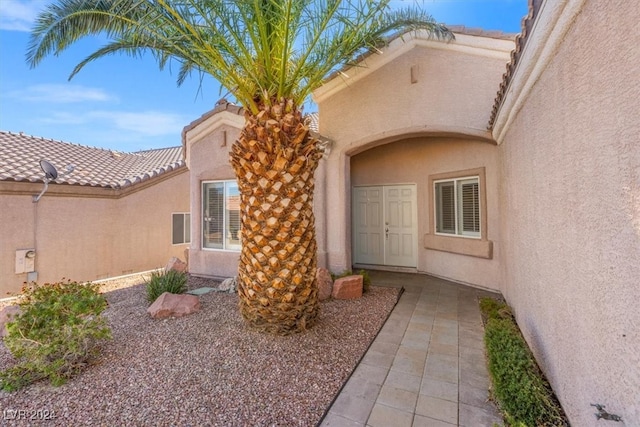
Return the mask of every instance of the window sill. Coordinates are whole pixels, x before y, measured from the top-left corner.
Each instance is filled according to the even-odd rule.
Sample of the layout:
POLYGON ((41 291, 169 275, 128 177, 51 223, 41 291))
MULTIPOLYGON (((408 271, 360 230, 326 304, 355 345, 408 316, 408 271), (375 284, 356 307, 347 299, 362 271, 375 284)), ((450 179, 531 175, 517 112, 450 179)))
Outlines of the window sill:
POLYGON ((483 240, 459 237, 428 234, 424 234, 424 248, 429 249, 488 259, 493 259, 493 242, 489 240, 483 240))

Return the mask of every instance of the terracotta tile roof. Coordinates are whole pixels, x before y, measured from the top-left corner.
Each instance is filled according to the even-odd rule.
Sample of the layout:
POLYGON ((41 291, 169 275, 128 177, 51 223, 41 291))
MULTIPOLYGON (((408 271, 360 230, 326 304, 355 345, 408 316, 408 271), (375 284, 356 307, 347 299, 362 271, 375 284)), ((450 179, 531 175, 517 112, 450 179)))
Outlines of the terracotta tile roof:
POLYGON ((516 36, 515 43, 515 48, 511 53, 511 60, 506 66, 506 71, 503 75, 503 80, 501 83, 495 99, 487 129, 492 129, 494 125, 498 111, 508 90, 512 77, 530 33, 541 6, 543 0, 529 0, 528 14, 522 19, 521 28, 521 33, 516 36))
POLYGON ((58 177, 53 183, 119 189, 142 182, 176 169, 186 167, 182 154, 182 147, 175 147, 127 153, 80 145, 22 134, 0 131, 0 181, 16 181, 43 182, 44 175, 39 164, 40 160, 45 159, 58 169, 58 177), (66 166, 72 164, 75 169, 70 173, 66 173, 66 166))

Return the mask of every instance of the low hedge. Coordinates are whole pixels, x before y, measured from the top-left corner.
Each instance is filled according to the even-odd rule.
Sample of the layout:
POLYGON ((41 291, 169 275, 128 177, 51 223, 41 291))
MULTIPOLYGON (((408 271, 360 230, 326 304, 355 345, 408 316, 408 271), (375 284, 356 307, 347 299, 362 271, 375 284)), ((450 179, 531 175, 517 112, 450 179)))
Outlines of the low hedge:
POLYGON ((485 329, 485 345, 487 350, 488 368, 493 384, 492 394, 499 407, 503 412, 505 420, 509 425, 521 427, 560 426, 569 426, 566 417, 550 386, 539 368, 508 307, 505 303, 486 298, 481 301, 481 308, 486 320, 485 329))

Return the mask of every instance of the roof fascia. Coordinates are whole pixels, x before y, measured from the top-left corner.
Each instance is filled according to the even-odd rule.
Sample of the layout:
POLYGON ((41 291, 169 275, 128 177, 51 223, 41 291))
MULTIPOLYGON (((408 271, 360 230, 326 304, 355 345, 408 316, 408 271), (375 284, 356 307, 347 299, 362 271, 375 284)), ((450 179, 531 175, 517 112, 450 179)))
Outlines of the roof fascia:
POLYGON ((502 39, 458 33, 454 33, 455 40, 448 42, 434 40, 428 37, 428 33, 421 31, 416 34, 409 33, 395 39, 385 48, 376 53, 366 56, 358 65, 340 71, 338 75, 313 92, 313 100, 317 103, 321 102, 369 75, 416 47, 429 48, 505 60, 505 64, 510 58, 510 53, 515 45, 512 39, 502 39))
MULTIPOLYGON (((144 181, 119 189, 108 187, 103 187, 73 184, 64 184, 50 183, 47 191, 45 197, 95 198, 119 199, 143 190, 180 174, 189 172, 185 164, 180 167, 144 181)), ((42 189, 43 182, 17 181, 0 181, 0 195, 17 196, 33 196, 38 194, 42 189)))
POLYGON ((503 99, 497 111, 492 133, 497 143, 501 144, 508 129, 529 96, 533 87, 556 54, 567 32, 571 27, 576 17, 587 0, 566 0, 561 2, 544 0, 541 6, 521 55, 510 80, 503 99))

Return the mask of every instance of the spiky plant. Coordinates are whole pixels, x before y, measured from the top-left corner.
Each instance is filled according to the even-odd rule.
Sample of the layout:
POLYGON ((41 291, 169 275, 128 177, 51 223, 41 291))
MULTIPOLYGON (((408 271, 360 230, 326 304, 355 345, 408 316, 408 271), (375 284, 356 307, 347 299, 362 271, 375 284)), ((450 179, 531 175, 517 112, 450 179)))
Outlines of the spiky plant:
POLYGON ((353 0, 57 0, 40 14, 33 30, 27 57, 33 67, 50 53, 57 54, 84 36, 101 34, 110 41, 77 65, 71 77, 92 61, 110 54, 123 53, 134 57, 149 51, 162 68, 171 61, 179 63, 178 84, 182 83, 192 72, 211 74, 245 109, 246 125, 232 148, 231 163, 235 171, 241 196, 242 247, 238 272, 241 313, 250 325, 261 330, 282 334, 305 330, 314 324, 317 318, 316 247, 313 211, 314 173, 321 155, 319 143, 310 133, 302 112, 303 103, 334 71, 356 62, 359 55, 379 48, 388 35, 414 30, 427 30, 434 38, 451 39, 451 33, 425 12, 415 7, 392 11, 388 1, 353 0))

